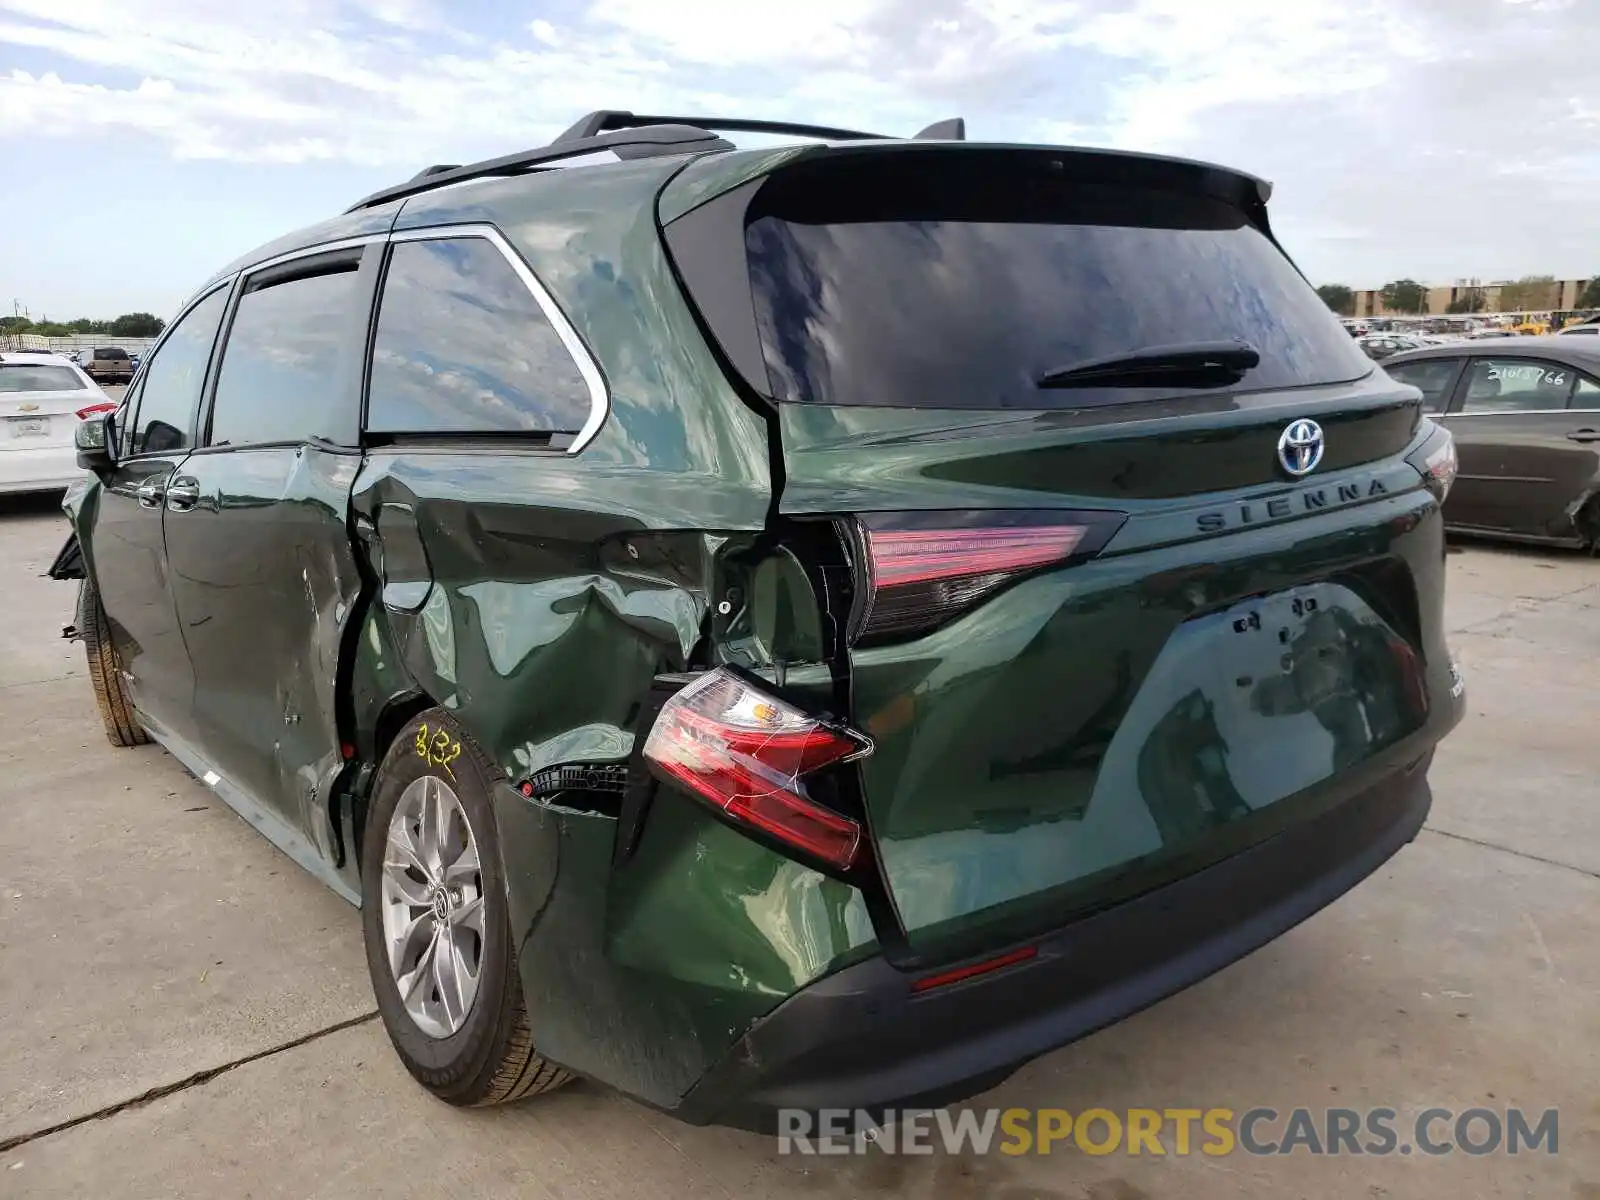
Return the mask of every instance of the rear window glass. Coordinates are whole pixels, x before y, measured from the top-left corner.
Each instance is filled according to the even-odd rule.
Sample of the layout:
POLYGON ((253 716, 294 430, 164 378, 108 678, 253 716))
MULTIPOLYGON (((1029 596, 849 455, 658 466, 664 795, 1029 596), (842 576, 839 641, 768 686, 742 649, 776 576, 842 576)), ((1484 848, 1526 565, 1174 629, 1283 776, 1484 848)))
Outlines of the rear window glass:
POLYGON ((1260 364, 1223 391, 1247 391, 1353 380, 1371 372, 1373 366, 1285 256, 1231 204, 1199 194, 1068 180, 1057 183, 932 179, 897 181, 886 171, 869 171, 827 187, 763 189, 752 206, 745 238, 758 328, 773 395, 780 400, 838 405, 946 408, 1065 409, 1199 392, 1168 387, 1041 389, 1035 380, 1063 367, 1149 348, 1244 339, 1260 353, 1260 364))
POLYGON ((125 351, 121 349, 111 348, 101 348, 94 351, 94 358, 104 360, 115 360, 124 359, 129 357, 125 351))
POLYGON ((84 385, 73 371, 65 367, 45 365, 14 364, 0 364, 0 393, 15 393, 35 391, 74 391, 83 389, 84 385))

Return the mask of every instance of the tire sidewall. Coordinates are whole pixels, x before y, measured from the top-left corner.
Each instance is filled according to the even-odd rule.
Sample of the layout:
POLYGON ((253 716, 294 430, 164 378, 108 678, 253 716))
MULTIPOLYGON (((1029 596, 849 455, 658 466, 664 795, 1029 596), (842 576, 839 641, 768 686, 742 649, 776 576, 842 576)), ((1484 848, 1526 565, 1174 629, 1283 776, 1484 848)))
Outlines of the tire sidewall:
POLYGON ((363 929, 367 960, 379 1012, 395 1049, 412 1075, 440 1097, 469 1096, 483 1089, 501 1056, 509 1018, 519 995, 511 949, 504 876, 492 804, 494 778, 482 755, 454 719, 441 710, 430 710, 413 719, 397 736, 380 766, 365 819, 361 864, 363 929), (484 933, 478 990, 463 1026, 448 1038, 433 1038, 418 1028, 405 1008, 389 966, 382 922, 381 876, 389 824, 400 797, 409 784, 431 773, 449 784, 463 807, 478 847, 484 909, 484 933), (418 734, 425 725, 429 739, 444 731, 462 747, 447 769, 434 766, 417 750, 418 734))

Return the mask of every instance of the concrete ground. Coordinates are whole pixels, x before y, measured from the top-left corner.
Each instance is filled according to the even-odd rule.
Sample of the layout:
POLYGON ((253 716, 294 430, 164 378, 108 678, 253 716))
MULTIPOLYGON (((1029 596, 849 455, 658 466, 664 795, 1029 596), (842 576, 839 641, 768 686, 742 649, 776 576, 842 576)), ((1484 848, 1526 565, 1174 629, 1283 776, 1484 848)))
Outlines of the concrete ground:
POLYGON ((113 750, 93 711, 81 648, 56 636, 70 616, 76 586, 40 579, 67 528, 48 501, 0 509, 0 844, 0 1197, 349 1197, 434 1195, 584 1197, 972 1197, 1137 1200, 1142 1197, 1600 1198, 1600 689, 1600 562, 1565 554, 1471 548, 1451 557, 1450 630, 1468 681, 1471 715, 1436 760, 1434 817, 1420 839, 1346 898, 1243 962, 1137 1017, 1032 1064, 976 1104, 1068 1108, 1342 1107, 1560 1109, 1559 1154, 1336 1157, 1090 1156, 1066 1146, 1044 1156, 785 1158, 767 1138, 683 1126, 585 1084, 505 1110, 457 1111, 431 1099, 404 1074, 373 1014, 356 913, 278 853, 157 748, 113 750))

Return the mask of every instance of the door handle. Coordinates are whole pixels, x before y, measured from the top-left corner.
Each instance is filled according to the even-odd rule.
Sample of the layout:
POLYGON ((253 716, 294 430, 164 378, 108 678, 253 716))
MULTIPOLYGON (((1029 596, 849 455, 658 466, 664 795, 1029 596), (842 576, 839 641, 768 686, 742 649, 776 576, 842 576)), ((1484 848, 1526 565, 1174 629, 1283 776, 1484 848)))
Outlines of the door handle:
POLYGON ((161 476, 148 479, 138 485, 136 493, 140 506, 147 508, 156 508, 161 505, 166 493, 169 476, 161 476))
POLYGON ((167 484, 165 496, 167 508, 171 511, 183 512, 193 509, 200 497, 199 481, 191 477, 175 477, 167 484))
POLYGON ((1600 431, 1586 427, 1567 433, 1567 438, 1575 442, 1588 443, 1600 441, 1600 431))

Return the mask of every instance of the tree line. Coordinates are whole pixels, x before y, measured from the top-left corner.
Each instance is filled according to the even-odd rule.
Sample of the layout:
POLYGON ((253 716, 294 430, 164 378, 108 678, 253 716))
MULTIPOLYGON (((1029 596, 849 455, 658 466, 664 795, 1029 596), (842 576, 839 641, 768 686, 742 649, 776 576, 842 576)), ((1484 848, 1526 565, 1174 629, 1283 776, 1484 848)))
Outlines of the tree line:
MULTIPOLYGON (((1499 311, 1512 312, 1558 308, 1559 297, 1554 276, 1528 276, 1499 286, 1499 311)), ((1385 284, 1380 292, 1385 311, 1406 314, 1420 314, 1426 311, 1428 288, 1413 279, 1401 279, 1385 284)), ((1325 284, 1315 290, 1332 311, 1342 316, 1354 316, 1355 291, 1341 284, 1325 284)), ((1487 311, 1488 302, 1484 287, 1460 288, 1460 294, 1445 308, 1449 314, 1469 314, 1487 311)), ((1600 275, 1589 280, 1574 304, 1577 309, 1600 308, 1600 275)))
POLYGON ((154 337, 159 335, 165 326, 164 320, 148 312, 125 313, 111 320, 83 318, 63 322, 44 320, 36 321, 20 316, 0 316, 0 334, 31 334, 48 337, 63 337, 77 334, 104 335, 115 337, 154 337))

